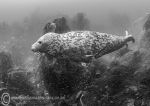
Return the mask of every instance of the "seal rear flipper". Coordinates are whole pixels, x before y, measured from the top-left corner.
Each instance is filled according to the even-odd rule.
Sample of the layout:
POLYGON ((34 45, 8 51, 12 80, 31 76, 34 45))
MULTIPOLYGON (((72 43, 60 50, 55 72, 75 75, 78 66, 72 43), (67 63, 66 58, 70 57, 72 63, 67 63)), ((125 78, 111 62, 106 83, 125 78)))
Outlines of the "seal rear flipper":
POLYGON ((131 42, 135 43, 135 40, 133 36, 131 35, 129 35, 128 31, 125 31, 126 34, 125 39, 126 42, 133 41, 131 42))

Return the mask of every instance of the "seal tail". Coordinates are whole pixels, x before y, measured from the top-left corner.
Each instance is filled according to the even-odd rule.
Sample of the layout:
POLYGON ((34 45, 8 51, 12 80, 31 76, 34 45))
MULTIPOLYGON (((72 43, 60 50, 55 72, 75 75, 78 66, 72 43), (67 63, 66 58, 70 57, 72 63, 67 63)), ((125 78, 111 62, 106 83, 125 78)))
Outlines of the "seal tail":
POLYGON ((131 35, 129 35, 128 31, 125 31, 126 35, 125 36, 125 41, 127 42, 132 41, 134 44, 135 40, 134 37, 131 35))

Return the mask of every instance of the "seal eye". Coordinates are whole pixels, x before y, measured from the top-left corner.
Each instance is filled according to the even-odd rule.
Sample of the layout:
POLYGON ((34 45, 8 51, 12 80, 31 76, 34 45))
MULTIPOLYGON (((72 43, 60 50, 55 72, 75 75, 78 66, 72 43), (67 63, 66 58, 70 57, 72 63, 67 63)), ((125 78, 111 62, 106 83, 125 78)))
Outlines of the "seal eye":
POLYGON ((42 44, 42 42, 40 41, 37 43, 42 44))

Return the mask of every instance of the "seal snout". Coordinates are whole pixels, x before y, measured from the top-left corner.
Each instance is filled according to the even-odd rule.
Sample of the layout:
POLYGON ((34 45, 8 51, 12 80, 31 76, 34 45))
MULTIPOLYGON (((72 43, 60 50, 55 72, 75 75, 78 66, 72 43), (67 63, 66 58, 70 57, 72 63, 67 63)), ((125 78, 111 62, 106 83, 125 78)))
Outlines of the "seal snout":
POLYGON ((34 52, 36 52, 36 47, 35 49, 34 43, 31 47, 31 50, 34 52))

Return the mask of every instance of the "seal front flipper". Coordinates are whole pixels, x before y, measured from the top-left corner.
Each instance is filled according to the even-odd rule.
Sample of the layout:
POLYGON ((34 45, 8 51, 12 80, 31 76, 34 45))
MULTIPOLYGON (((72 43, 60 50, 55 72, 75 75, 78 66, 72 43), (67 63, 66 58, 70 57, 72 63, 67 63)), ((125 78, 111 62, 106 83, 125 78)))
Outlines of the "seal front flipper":
POLYGON ((93 55, 85 55, 85 59, 86 61, 84 62, 88 63, 92 61, 94 57, 93 55))
POLYGON ((80 62, 88 63, 92 62, 92 61, 94 57, 93 55, 85 55, 80 57, 80 62))

